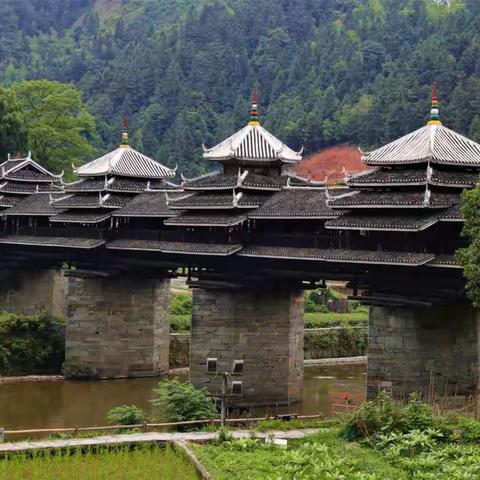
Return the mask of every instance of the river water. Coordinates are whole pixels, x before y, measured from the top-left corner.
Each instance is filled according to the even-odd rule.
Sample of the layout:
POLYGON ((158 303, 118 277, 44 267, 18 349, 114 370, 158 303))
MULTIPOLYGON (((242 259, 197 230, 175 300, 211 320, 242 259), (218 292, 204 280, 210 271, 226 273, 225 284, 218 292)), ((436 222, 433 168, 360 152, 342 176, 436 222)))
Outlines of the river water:
MULTIPOLYGON (((107 424, 106 415, 111 408, 121 405, 136 405, 153 415, 157 414, 149 401, 152 397, 152 388, 158 384, 159 378, 110 380, 100 381, 58 381, 24 382, 0 384, 0 426, 8 430, 17 429, 37 429, 82 426, 101 426, 107 424)), ((356 402, 364 400, 365 384, 365 365, 339 365, 337 366, 318 366, 305 368, 305 377, 302 403, 291 406, 293 412, 307 414, 324 413, 328 418, 332 413, 332 405, 346 403, 343 398, 346 393, 356 402)))

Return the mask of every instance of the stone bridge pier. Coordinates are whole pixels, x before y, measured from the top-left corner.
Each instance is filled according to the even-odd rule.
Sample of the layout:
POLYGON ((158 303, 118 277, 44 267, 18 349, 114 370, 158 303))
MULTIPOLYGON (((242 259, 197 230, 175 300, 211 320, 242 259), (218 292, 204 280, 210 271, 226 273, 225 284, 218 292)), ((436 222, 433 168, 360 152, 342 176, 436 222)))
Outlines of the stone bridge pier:
POLYGON ((0 310, 4 310, 12 313, 29 315, 33 315, 41 313, 46 313, 63 318, 65 314, 65 301, 66 297, 67 281, 61 269, 49 268, 22 268, 7 270, 3 270, 0 281, 0 310))
POLYGON ((68 290, 66 324, 66 354, 65 365, 68 371, 78 375, 87 374, 101 378, 116 378, 153 376, 169 372, 169 330, 170 278, 147 278, 136 275, 126 275, 103 278, 88 278, 73 276, 68 276, 68 290))
POLYGON ((193 294, 193 309, 190 362, 190 380, 196 388, 207 387, 211 393, 221 393, 222 377, 223 372, 233 373, 229 380, 228 393, 237 394, 237 403, 254 404, 269 404, 293 402, 301 399, 303 383, 304 300, 302 291, 250 291, 203 289, 194 289, 193 294))
POLYGON ((458 304, 450 306, 441 306, 429 308, 415 308, 371 307, 369 320, 368 370, 367 397, 374 398, 380 389, 390 390, 395 397, 402 398, 413 392, 418 392, 424 395, 474 395, 478 387, 480 346, 480 312, 467 305, 458 304))

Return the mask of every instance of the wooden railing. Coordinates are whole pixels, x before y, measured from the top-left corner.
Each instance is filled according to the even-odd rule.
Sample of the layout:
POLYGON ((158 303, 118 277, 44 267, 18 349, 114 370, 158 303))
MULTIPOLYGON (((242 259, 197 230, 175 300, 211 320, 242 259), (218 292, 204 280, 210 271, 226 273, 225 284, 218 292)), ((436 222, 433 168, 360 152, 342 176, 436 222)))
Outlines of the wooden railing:
MULTIPOLYGON (((149 429, 162 428, 171 428, 183 426, 204 425, 220 425, 220 419, 205 419, 203 420, 198 420, 178 422, 152 423, 148 423, 127 425, 115 425, 92 427, 67 427, 44 429, 5 430, 3 432, 5 436, 16 435, 35 435, 44 434, 67 433, 71 433, 75 435, 84 432, 106 431, 132 429, 141 429, 145 431, 149 429)), ((271 417, 241 418, 232 418, 224 420, 228 424, 242 423, 246 424, 264 421, 283 419, 285 421, 289 420, 276 416, 271 417)), ((304 420, 324 419, 324 415, 320 414, 312 415, 302 415, 290 414, 291 419, 304 420)))

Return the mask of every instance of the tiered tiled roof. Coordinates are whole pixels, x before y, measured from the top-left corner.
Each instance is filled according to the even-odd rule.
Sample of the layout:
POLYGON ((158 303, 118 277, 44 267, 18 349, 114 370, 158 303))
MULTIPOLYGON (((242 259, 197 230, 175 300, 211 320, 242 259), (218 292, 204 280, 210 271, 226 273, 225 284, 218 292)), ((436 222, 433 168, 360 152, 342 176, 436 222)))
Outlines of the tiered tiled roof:
MULTIPOLYGON (((63 198, 54 200, 52 204, 56 209, 67 210, 52 218, 53 222, 90 224, 103 222, 112 216, 113 212, 124 209, 136 196, 150 190, 163 191, 173 191, 179 188, 175 185, 165 180, 175 175, 175 171, 168 168, 131 148, 128 141, 128 134, 125 126, 122 142, 119 148, 74 170, 81 179, 64 186, 66 194, 63 198)), ((134 204, 129 211, 134 217, 138 205, 134 204)))
MULTIPOLYGON (((113 212, 113 217, 123 217, 168 218, 177 215, 182 212, 174 211, 167 206, 167 194, 164 192, 145 192, 138 195, 134 198, 124 207, 113 212)), ((174 193, 169 195, 173 199, 183 194, 174 193)))
POLYGON ((256 94, 254 94, 252 101, 252 109, 249 123, 242 129, 212 148, 204 148, 204 159, 223 163, 247 166, 258 165, 271 165, 294 164, 300 161, 302 157, 302 152, 295 152, 284 144, 260 125, 258 115, 256 94))
POLYGON ((387 215, 380 213, 369 212, 362 214, 345 214, 334 220, 328 221, 325 225, 327 229, 352 230, 369 230, 392 231, 421 231, 439 222, 442 214, 436 211, 416 212, 411 213, 407 212, 401 212, 395 215, 387 215))
MULTIPOLYGON (((435 86, 432 101, 432 112, 430 120, 426 126, 374 151, 363 154, 362 158, 365 163, 376 168, 347 178, 346 182, 350 189, 346 194, 335 197, 329 195, 328 204, 334 210, 340 209, 347 210, 341 216, 326 223, 326 229, 345 230, 359 230, 368 238, 368 231, 413 232, 407 248, 411 249, 417 232, 432 228, 436 229, 429 238, 430 248, 437 249, 438 256, 433 252, 424 255, 433 255, 428 262, 429 266, 454 268, 453 252, 457 247, 459 230, 442 224, 446 222, 462 222, 461 192, 465 188, 472 188, 477 184, 480 172, 480 145, 444 127, 438 118, 438 103, 435 86), (452 254, 443 254, 451 250, 452 254)), ((380 249, 389 244, 387 236, 382 237, 377 234, 373 243, 380 249)), ((417 247, 419 251, 427 248, 423 241, 419 241, 417 247)), ((359 254, 359 258, 365 257, 365 253, 359 254)), ((373 252, 376 257, 381 253, 373 252)))
POLYGON ((457 188, 470 188, 476 185, 479 180, 479 171, 460 171, 451 169, 447 170, 436 167, 425 168, 424 166, 414 168, 390 167, 385 167, 381 169, 371 170, 352 176, 346 180, 346 185, 354 187, 374 187, 383 186, 385 187, 429 185, 441 186, 457 188))
MULTIPOLYGON (((290 219, 306 219, 310 218, 319 219, 329 219, 337 217, 342 213, 331 208, 327 205, 326 188, 309 189, 299 188, 297 189, 286 189, 275 194, 260 207, 249 214, 249 218, 256 219, 273 219, 277 218, 290 219)), ((345 189, 336 189, 339 193, 345 191, 345 189)))
POLYGON ((243 246, 236 244, 202 243, 186 242, 173 242, 149 240, 125 240, 121 239, 108 243, 107 248, 115 250, 131 250, 159 252, 169 254, 207 255, 220 256, 225 256, 230 255, 240 250, 243 246))
MULTIPOLYGON (((0 206, 5 212, 22 203, 32 197, 29 204, 33 205, 37 194, 45 192, 56 192, 61 191, 60 181, 62 175, 54 175, 31 158, 30 152, 27 157, 13 159, 9 157, 6 161, 0 164, 0 206)), ((40 200, 39 205, 43 203, 40 200)), ((45 198, 45 196, 37 198, 45 198)))
POLYGON ((96 248, 105 244, 105 241, 100 239, 79 238, 44 236, 9 235, 0 238, 0 244, 10 244, 19 245, 66 248, 85 249, 91 249, 96 248))
POLYGON ((254 246, 244 248, 238 255, 247 257, 270 258, 281 258, 295 260, 312 260, 337 263, 381 264, 385 265, 414 266, 420 266, 425 264, 435 258, 434 254, 379 251, 348 250, 332 249, 328 250, 301 248, 295 248, 271 246, 254 246))

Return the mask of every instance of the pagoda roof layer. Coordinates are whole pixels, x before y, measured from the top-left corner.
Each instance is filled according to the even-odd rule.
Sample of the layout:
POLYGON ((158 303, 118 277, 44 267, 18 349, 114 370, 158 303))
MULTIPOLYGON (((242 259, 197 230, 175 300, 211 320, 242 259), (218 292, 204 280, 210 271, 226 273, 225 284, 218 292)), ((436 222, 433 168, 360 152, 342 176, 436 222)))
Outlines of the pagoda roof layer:
POLYGON ((52 183, 36 183, 26 182, 12 181, 8 180, 0 183, 0 194, 3 193, 19 194, 28 195, 38 192, 58 191, 62 188, 56 186, 52 183))
POLYGON ((28 196, 11 208, 6 211, 3 215, 10 216, 50 216, 59 213, 58 209, 53 207, 51 203, 51 199, 57 197, 58 199, 58 195, 51 195, 48 193, 35 193, 28 196))
MULTIPOLYGON (((165 218, 176 216, 179 212, 172 211, 167 204, 167 195, 163 192, 145 192, 136 196, 124 207, 113 212, 113 217, 147 217, 152 218, 156 217, 165 218)), ((172 194, 174 199, 178 194, 172 194)))
POLYGON ((346 182, 348 186, 357 187, 392 186, 419 185, 424 185, 428 183, 432 185, 441 186, 463 188, 469 188, 475 186, 479 179, 479 172, 475 172, 439 170, 438 168, 431 168, 431 175, 427 175, 427 168, 423 167, 415 168, 392 168, 375 170, 371 170, 348 178, 346 182))
POLYGON ((196 226, 200 227, 204 226, 225 227, 230 227, 244 223, 247 219, 247 215, 240 214, 227 214, 219 212, 211 215, 195 214, 184 214, 164 221, 164 225, 175 226, 196 226))
POLYGON ((361 214, 345 214, 334 220, 326 222, 325 227, 328 229, 353 230, 367 230, 390 231, 421 231, 433 225, 439 221, 440 215, 435 210, 433 214, 431 210, 426 212, 421 211, 412 215, 407 213, 389 214, 373 214, 369 213, 361 214))
POLYGON ((9 244, 48 247, 56 247, 82 249, 91 249, 96 248, 104 244, 104 240, 97 239, 81 238, 57 237, 27 236, 19 235, 8 235, 4 237, 0 237, 0 244, 9 244))
POLYGON ((301 160, 301 153, 293 151, 260 125, 251 122, 239 131, 220 143, 213 147, 204 149, 204 155, 205 160, 222 161, 237 160, 245 163, 258 164, 281 163, 287 163, 294 164, 301 160))
POLYGON ((278 191, 287 184, 287 177, 277 176, 271 176, 256 174, 246 170, 236 175, 229 175, 217 172, 199 177, 195 179, 187 180, 182 184, 183 190, 202 191, 211 190, 215 191, 220 190, 230 190, 234 188, 241 188, 245 190, 278 191))
POLYGON ((429 161, 433 163, 469 166, 480 166, 480 145, 440 124, 429 124, 386 145, 376 150, 363 154, 362 159, 367 165, 384 165, 421 163, 429 161))
POLYGON ((106 185, 105 179, 95 178, 90 179, 86 179, 82 179, 68 184, 64 184, 64 188, 65 192, 70 193, 77 193, 100 192, 106 189, 106 185))
POLYGON ((117 194, 108 194, 103 195, 100 193, 88 194, 82 193, 84 194, 73 194, 66 196, 54 201, 53 204, 55 208, 103 208, 101 207, 110 208, 120 208, 125 206, 131 200, 132 196, 117 194))
POLYGON ((1 195, 0 198, 0 207, 9 208, 14 206, 25 199, 25 196, 21 195, 13 195, 10 194, 6 195, 1 195))
POLYGON ((440 221, 447 222, 464 222, 464 217, 462 209, 462 205, 460 201, 458 203, 449 208, 443 212, 442 213, 440 217, 440 221))
POLYGON ((250 246, 243 249, 238 255, 242 256, 253 257, 279 259, 279 258, 295 260, 312 260, 339 263, 369 264, 386 265, 411 266, 421 266, 433 259, 436 255, 427 253, 392 252, 376 251, 344 250, 333 249, 329 250, 267 246, 250 246))
MULTIPOLYGON (((341 213, 330 208, 327 203, 326 188, 314 188, 310 189, 296 188, 294 189, 287 189, 275 194, 271 197, 259 208, 248 215, 251 219, 274 219, 291 218, 306 219, 310 218, 319 219, 329 219, 338 217, 341 213)), ((346 189, 337 189, 338 191, 344 193, 346 189)))
POLYGON ((4 174, 4 179, 11 180, 21 182, 49 183, 54 182, 60 178, 50 174, 44 173, 29 169, 21 169, 4 174))
POLYGON ((328 203, 331 207, 336 208, 350 209, 357 208, 446 208, 460 202, 460 195, 438 192, 426 192, 411 191, 360 191, 356 190, 344 195, 329 199, 328 203))
POLYGON ((431 261, 425 265, 429 267, 444 268, 449 268, 460 269, 464 268, 456 261, 455 255, 440 254, 431 261))
POLYGON ((30 152, 27 157, 14 159, 9 157, 8 160, 0 164, 0 175, 6 179, 30 182, 32 181, 37 182, 51 182, 60 179, 62 175, 54 175, 31 158, 30 152))
POLYGON ((183 210, 192 209, 222 209, 245 208, 258 208, 268 197, 262 195, 245 192, 234 193, 204 193, 198 192, 190 195, 181 196, 176 200, 169 200, 169 207, 172 209, 179 209, 183 210))
POLYGON ((175 176, 175 171, 168 168, 128 146, 124 145, 111 152, 80 167, 74 169, 75 174, 81 177, 90 176, 101 176, 109 174, 130 177, 149 178, 170 178, 175 176))
POLYGON ((240 245, 201 243, 179 242, 174 242, 147 240, 132 240, 118 239, 107 244, 108 249, 128 250, 139 251, 150 251, 171 254, 205 255, 222 256, 228 256, 238 251, 243 247, 240 245))
POLYGON ((106 220, 112 216, 110 212, 100 211, 69 211, 55 215, 50 217, 50 222, 59 223, 68 223, 95 224, 100 223, 106 220))

